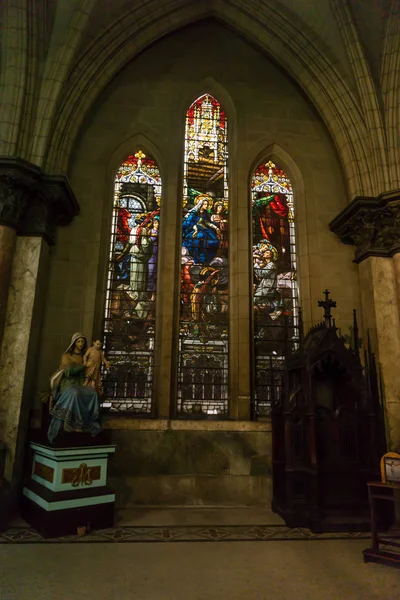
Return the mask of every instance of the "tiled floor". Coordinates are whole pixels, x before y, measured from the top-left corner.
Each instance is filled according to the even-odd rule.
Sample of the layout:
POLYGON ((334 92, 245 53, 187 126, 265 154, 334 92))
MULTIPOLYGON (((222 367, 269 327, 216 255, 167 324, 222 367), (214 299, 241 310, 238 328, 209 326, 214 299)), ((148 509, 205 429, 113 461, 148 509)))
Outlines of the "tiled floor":
POLYGON ((152 526, 197 525, 211 526, 220 525, 284 525, 283 520, 269 509, 265 508, 204 508, 190 507, 185 509, 177 508, 146 508, 121 510, 117 512, 116 519, 116 525, 135 526, 152 526))
MULTIPOLYGON (((362 550, 369 544, 366 539, 326 540, 294 541, 210 543, 190 542, 183 543, 91 544, 0 544, 0 600, 115 600, 229 600, 400 600, 400 571, 383 566, 362 563, 362 550)), ((186 510, 171 509, 165 510, 128 511, 118 515, 119 527, 238 527, 242 526, 279 527, 279 523, 270 522, 273 517, 269 511, 196 509, 186 510)))

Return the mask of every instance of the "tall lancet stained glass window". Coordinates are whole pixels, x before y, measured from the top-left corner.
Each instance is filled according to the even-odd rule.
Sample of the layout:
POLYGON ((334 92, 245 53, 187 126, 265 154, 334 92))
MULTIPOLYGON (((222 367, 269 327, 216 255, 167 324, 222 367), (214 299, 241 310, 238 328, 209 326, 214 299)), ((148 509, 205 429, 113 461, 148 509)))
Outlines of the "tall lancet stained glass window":
POLYGON ((280 402, 283 389, 283 371, 285 356, 290 346, 295 345, 298 337, 298 294, 296 270, 296 254, 293 195, 291 183, 285 172, 270 161, 260 164, 256 169, 251 180, 253 234, 252 247, 253 271, 254 346, 254 374, 253 417, 268 416, 271 409, 271 404, 280 402))
POLYGON ((141 414, 152 414, 152 387, 154 364, 155 310, 161 194, 161 179, 159 170, 154 160, 140 150, 124 161, 118 170, 115 181, 109 269, 108 273, 104 331, 104 341, 105 353, 110 363, 110 369, 105 372, 103 378, 104 392, 102 407, 114 411, 130 411, 141 414))
POLYGON ((228 251, 228 191, 227 168, 227 122, 225 114, 219 102, 208 93, 195 100, 186 113, 181 260, 178 401, 177 412, 181 415, 195 415, 199 417, 221 417, 227 414, 228 402, 228 284, 229 274, 228 251))

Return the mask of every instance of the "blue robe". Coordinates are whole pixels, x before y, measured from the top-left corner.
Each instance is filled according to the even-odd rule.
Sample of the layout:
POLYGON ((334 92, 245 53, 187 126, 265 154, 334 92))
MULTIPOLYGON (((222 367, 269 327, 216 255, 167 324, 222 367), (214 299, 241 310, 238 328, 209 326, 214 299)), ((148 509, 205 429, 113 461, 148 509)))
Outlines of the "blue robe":
POLYGON ((53 392, 54 404, 50 412, 52 419, 48 431, 48 438, 51 444, 63 428, 67 431, 87 431, 93 436, 97 434, 100 430, 99 416, 100 412, 98 393, 92 388, 83 385, 85 374, 85 367, 81 365, 67 367, 60 375, 60 382, 53 392))
POLYGON ((217 235, 215 226, 211 222, 208 212, 204 211, 200 213, 193 209, 188 212, 183 221, 182 228, 182 245, 188 249, 189 254, 194 260, 195 264, 208 265, 216 255, 219 245, 219 240, 217 235), (193 237, 195 231, 194 226, 197 226, 197 236, 193 237))

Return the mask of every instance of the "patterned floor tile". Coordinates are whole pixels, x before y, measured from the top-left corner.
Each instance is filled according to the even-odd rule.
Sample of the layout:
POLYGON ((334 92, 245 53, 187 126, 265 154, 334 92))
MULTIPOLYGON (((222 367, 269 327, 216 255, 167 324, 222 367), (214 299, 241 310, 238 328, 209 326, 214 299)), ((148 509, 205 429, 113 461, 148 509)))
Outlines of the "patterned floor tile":
POLYGON ((247 525, 221 526, 191 526, 173 526, 165 527, 143 526, 122 526, 90 532, 83 536, 72 535, 56 538, 44 538, 32 528, 14 527, 0 534, 0 544, 64 543, 126 543, 149 542, 188 542, 192 541, 215 542, 240 541, 292 541, 296 540, 363 539, 369 539, 370 535, 366 533, 355 532, 345 533, 332 533, 316 534, 305 528, 291 528, 281 525, 269 525, 251 526, 247 525))

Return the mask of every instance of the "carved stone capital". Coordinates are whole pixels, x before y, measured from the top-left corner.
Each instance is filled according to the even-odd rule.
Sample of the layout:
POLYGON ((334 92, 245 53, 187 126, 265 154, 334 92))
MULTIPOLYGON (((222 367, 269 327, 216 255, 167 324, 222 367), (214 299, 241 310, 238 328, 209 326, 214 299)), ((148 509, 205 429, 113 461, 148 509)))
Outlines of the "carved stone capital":
POLYGON ((20 159, 0 157, 0 224, 15 228, 19 235, 43 236, 51 245, 55 240, 56 227, 60 225, 67 225, 79 212, 79 206, 70 187, 66 177, 47 175, 42 172, 40 168, 20 159))
POLYGON ((40 179, 40 169, 24 161, 8 158, 0 159, 0 224, 9 226, 17 229, 20 218, 33 192, 36 188, 40 179))
POLYGON ((369 198, 361 197, 357 198, 344 209, 330 224, 331 231, 338 235, 342 243, 356 245, 355 257, 354 261, 358 263, 370 256, 390 257, 400 251, 400 192, 397 193, 383 194, 377 198, 369 198))

